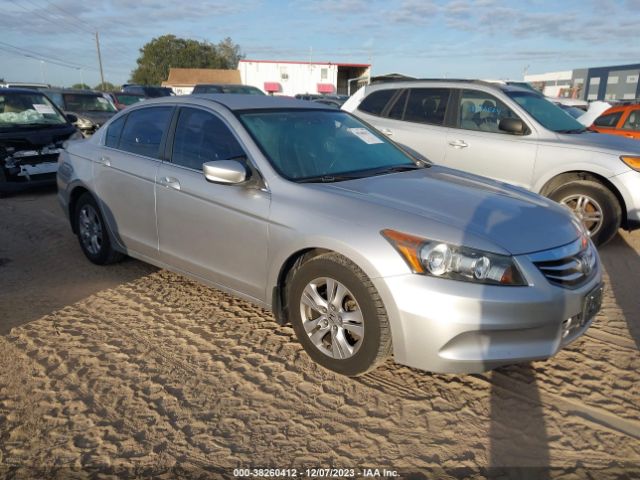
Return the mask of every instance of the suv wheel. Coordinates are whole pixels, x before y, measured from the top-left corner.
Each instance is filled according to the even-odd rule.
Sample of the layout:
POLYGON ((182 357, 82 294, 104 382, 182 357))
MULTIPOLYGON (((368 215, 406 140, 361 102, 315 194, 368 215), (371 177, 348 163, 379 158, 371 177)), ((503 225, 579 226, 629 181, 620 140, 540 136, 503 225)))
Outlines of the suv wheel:
POLYGON ((125 256, 112 247, 105 223, 95 200, 89 193, 85 193, 80 196, 76 205, 74 219, 77 234, 81 248, 88 259, 95 264, 103 265, 117 262, 125 256))
POLYGON ((560 186, 548 196, 557 202, 567 205, 582 221, 589 232, 593 242, 597 245, 602 245, 612 239, 621 225, 622 213, 620 205, 614 194, 607 188, 599 182, 591 180, 576 180, 560 186))
POLYGON ((299 340, 311 358, 324 367, 344 375, 353 376, 361 375, 373 369, 391 353, 391 336, 386 311, 377 291, 365 273, 348 259, 336 253, 328 253, 313 258, 291 271, 287 279, 287 298, 289 317, 299 340))

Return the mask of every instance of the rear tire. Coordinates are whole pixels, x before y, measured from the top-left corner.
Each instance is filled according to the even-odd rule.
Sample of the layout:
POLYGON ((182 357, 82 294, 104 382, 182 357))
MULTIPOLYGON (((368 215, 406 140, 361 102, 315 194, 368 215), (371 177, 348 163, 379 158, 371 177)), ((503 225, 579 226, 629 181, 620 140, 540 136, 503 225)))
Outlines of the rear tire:
POLYGON ((615 195, 604 185, 594 180, 574 180, 553 190, 548 196, 552 199, 567 206, 573 210, 590 232, 591 238, 597 246, 603 245, 614 237, 621 225, 622 215, 622 210, 619 202, 615 195))
POLYGON ((287 277, 286 287, 286 299, 290 320, 300 342, 311 358, 325 368, 346 376, 357 376, 367 373, 382 363, 391 352, 391 335, 387 314, 381 299, 372 282, 361 269, 348 259, 336 253, 327 253, 313 258, 292 269, 287 277))
POLYGON ((87 193, 83 193, 78 200, 75 209, 74 216, 75 230, 77 234, 81 248, 88 259, 93 263, 100 265, 104 265, 114 263, 123 259, 124 255, 113 248, 110 239, 107 228, 97 203, 91 194, 87 193))

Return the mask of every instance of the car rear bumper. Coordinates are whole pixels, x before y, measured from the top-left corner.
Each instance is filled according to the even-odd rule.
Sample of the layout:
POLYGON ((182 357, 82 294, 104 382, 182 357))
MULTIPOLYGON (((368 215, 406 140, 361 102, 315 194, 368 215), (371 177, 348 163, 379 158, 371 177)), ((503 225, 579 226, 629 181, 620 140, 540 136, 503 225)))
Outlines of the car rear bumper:
POLYGON ((373 280, 387 308, 392 330, 394 357, 396 362, 428 371, 444 373, 478 373, 504 365, 549 358, 561 348, 582 335, 592 323, 592 317, 583 322, 581 315, 586 296, 602 283, 600 262, 588 282, 575 289, 554 286, 531 264, 534 270, 526 272, 531 285, 522 287, 488 286, 411 274, 373 280))

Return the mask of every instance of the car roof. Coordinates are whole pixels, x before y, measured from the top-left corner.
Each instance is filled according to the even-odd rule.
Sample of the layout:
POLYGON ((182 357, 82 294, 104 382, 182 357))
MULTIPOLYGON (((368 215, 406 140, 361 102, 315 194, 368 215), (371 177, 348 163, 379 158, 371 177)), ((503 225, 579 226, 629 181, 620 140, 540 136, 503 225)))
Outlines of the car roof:
POLYGON ((150 105, 167 103, 174 104, 183 100, 198 100, 218 103, 233 111, 248 110, 291 109, 310 109, 327 110, 335 112, 335 109, 329 108, 321 104, 293 98, 279 96, 259 95, 233 94, 197 94, 193 95, 176 96, 159 98, 143 102, 144 106, 141 104, 139 108, 150 105))
POLYGON ((424 78, 422 79, 411 79, 377 83, 369 85, 373 89, 407 88, 409 86, 440 86, 444 88, 448 88, 457 87, 461 88, 465 85, 474 85, 487 87, 491 89, 507 92, 523 92, 536 94, 531 89, 508 84, 474 79, 452 79, 424 78))
POLYGON ((47 93, 47 92, 58 93, 81 94, 90 95, 94 96, 97 95, 101 95, 103 92, 91 90, 77 89, 53 88, 49 88, 47 89, 41 89, 40 91, 47 93))
POLYGON ((29 94, 38 93, 44 93, 43 89, 28 88, 20 87, 6 87, 4 88, 0 88, 0 95, 7 93, 31 93, 29 94))

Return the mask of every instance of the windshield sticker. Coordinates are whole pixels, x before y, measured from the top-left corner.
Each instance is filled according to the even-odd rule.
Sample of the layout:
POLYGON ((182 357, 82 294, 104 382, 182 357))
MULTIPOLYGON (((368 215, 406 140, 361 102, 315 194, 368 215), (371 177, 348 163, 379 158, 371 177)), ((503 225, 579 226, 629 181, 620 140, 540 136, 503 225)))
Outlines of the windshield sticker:
POLYGON ((104 98, 100 97, 97 97, 97 101, 100 103, 104 104, 108 104, 108 100, 104 98))
POLYGON ((44 115, 45 114, 55 114, 55 113, 54 109, 50 106, 45 104, 33 104, 34 109, 39 113, 44 115))
POLYGON ((372 133, 366 129, 361 127, 359 128, 348 128, 347 130, 354 135, 360 139, 364 142, 370 145, 375 144, 380 144, 385 143, 377 137, 372 133))

